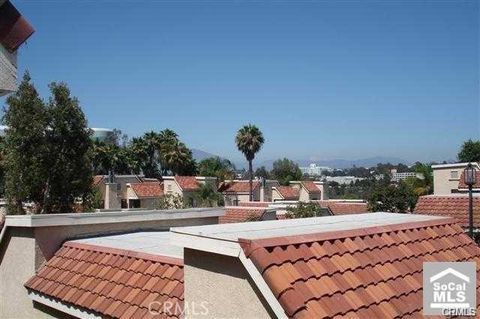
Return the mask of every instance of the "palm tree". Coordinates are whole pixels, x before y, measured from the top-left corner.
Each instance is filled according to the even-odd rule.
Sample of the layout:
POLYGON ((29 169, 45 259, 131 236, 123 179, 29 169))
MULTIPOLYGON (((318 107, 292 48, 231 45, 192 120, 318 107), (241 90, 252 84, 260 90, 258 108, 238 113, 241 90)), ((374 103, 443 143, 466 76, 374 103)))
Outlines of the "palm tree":
POLYGON ((250 189, 249 200, 252 201, 253 199, 253 171, 252 162, 255 157, 255 155, 261 148, 264 142, 264 138, 262 133, 259 128, 252 124, 248 124, 239 129, 235 139, 237 147, 244 155, 247 160, 249 164, 249 183, 250 189))

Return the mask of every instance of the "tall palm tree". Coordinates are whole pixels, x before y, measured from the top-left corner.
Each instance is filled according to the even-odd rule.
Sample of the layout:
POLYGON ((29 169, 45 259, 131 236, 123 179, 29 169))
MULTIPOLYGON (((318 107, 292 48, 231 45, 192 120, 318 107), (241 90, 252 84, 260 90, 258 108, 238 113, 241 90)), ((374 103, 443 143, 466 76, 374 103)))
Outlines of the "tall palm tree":
POLYGON ((249 164, 249 183, 250 189, 249 200, 252 201, 253 199, 253 169, 252 162, 255 157, 255 155, 261 148, 264 142, 264 138, 262 133, 259 128, 252 124, 248 124, 239 129, 236 136, 235 140, 238 149, 243 153, 249 164))

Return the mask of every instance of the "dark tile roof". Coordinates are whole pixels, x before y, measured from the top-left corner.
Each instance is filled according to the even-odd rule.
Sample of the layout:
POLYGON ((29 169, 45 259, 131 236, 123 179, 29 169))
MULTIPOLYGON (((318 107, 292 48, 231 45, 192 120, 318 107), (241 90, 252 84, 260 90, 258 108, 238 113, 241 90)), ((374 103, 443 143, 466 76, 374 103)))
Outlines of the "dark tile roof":
POLYGON ((34 29, 29 23, 18 11, 13 5, 10 1, 5 1, 0 7, 0 42, 5 48, 11 52, 15 51, 34 33, 34 29))
MULTIPOLYGON (((413 213, 419 214, 452 217, 456 219, 460 225, 464 227, 468 226, 468 218, 469 200, 468 195, 460 196, 461 195, 449 196, 440 196, 431 195, 427 196, 421 196, 418 200, 413 213)), ((475 227, 480 228, 480 197, 476 196, 473 199, 473 214, 475 227)))
POLYGON ((193 191, 198 189, 199 188, 199 184, 195 176, 175 176, 175 179, 178 184, 183 191, 193 191))
POLYGON ((267 209, 263 207, 233 207, 225 209, 225 215, 218 218, 220 224, 229 223, 233 223, 246 222, 251 218, 255 218, 260 219, 267 209))
POLYGON ((241 240, 242 248, 258 269, 288 316, 294 318, 393 318, 422 317, 422 271, 423 261, 476 261, 480 271, 480 249, 452 219, 439 220, 391 225, 359 229, 294 236, 253 240, 241 240))
POLYGON ((184 289, 183 280, 183 263, 181 259, 85 244, 66 242, 56 253, 25 285, 27 289, 55 299, 61 302, 90 311, 105 317, 122 318, 140 318, 149 314, 149 305, 154 301, 155 309, 161 311, 171 309, 172 313, 163 312, 156 317, 160 318, 173 317, 180 317, 183 310, 184 289), (175 306, 170 308, 159 307, 167 301, 175 306))
MULTIPOLYGON (((468 189, 468 186, 465 184, 464 179, 464 171, 462 171, 461 176, 459 180, 458 188, 461 189, 468 189)), ((476 182, 477 183, 473 184, 472 188, 480 188, 480 170, 476 170, 475 172, 476 178, 476 182)))
POLYGON ((299 198, 299 193, 298 189, 295 188, 290 186, 277 186, 276 189, 285 200, 298 200, 299 198))
POLYGON ((164 195, 163 188, 161 183, 157 181, 158 182, 152 182, 132 183, 130 184, 133 190, 137 196, 142 198, 161 197, 164 195))

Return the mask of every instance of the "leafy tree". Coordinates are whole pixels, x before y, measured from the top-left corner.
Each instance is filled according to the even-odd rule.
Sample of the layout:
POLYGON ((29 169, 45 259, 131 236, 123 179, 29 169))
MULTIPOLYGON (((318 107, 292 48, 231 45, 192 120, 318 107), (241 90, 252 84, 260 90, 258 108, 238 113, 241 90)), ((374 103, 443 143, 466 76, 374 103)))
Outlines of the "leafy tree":
POLYGON ((47 139, 45 135, 48 123, 48 115, 44 104, 32 83, 28 72, 26 72, 16 92, 7 98, 7 106, 4 110, 3 123, 9 127, 6 133, 4 144, 4 156, 6 196, 9 214, 24 214, 23 202, 33 202, 36 214, 43 209, 45 182, 52 163, 48 155, 47 139))
POLYGON ((242 152, 248 162, 249 166, 249 186, 250 190, 249 195, 249 200, 252 201, 253 199, 253 167, 252 163, 255 156, 260 150, 264 142, 264 138, 262 133, 259 128, 252 124, 248 124, 239 129, 235 139, 238 150, 242 152))
POLYGON ((211 183, 206 183, 200 185, 198 190, 195 191, 193 197, 197 207, 215 207, 219 205, 222 199, 221 194, 217 192, 216 188, 211 183))
POLYGON ((469 139, 469 140, 464 142, 458 154, 458 158, 460 162, 480 162, 480 140, 476 140, 469 139))
POLYGON ((87 196, 90 191, 92 182, 91 157, 92 142, 90 138, 91 132, 87 125, 85 116, 81 109, 77 98, 70 96, 70 91, 65 83, 50 83, 51 97, 48 106, 49 126, 46 132, 50 167, 46 181, 45 193, 44 212, 49 213, 66 213, 71 211, 75 200, 87 196))
POLYGON ((212 157, 201 160, 198 166, 199 176, 212 176, 217 178, 217 182, 219 183, 224 181, 233 179, 235 176, 235 167, 233 163, 226 159, 223 159, 219 157, 212 157))
POLYGON ((264 167, 266 166, 261 166, 259 169, 258 167, 254 174, 257 177, 261 178, 268 179, 270 178, 270 174, 266 168, 264 167))
POLYGON ((288 185, 292 181, 297 180, 301 180, 303 176, 301 171, 298 165, 294 162, 286 158, 277 160, 273 163, 273 167, 271 173, 273 178, 278 180, 281 185, 288 185))
POLYGON ((405 182, 401 181, 398 185, 387 185, 377 184, 372 191, 368 199, 370 211, 397 212, 400 213, 405 213, 413 210, 415 206, 418 196, 415 194, 413 189, 405 182))
POLYGON ((309 203, 304 202, 300 202, 295 206, 289 206, 287 209, 287 217, 290 218, 307 218, 311 217, 324 216, 328 215, 328 212, 320 207, 318 204, 309 202, 309 203))
POLYGON ((177 194, 169 193, 171 194, 166 194, 155 202, 154 205, 155 209, 180 209, 187 208, 187 206, 184 202, 183 198, 181 195, 177 194))

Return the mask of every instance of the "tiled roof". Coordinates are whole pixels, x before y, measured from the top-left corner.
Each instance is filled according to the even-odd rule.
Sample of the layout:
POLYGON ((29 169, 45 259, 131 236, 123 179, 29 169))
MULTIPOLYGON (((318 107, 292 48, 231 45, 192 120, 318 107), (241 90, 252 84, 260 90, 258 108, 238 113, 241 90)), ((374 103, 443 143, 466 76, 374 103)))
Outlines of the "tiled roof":
MULTIPOLYGON (((415 208, 414 213, 426 215, 432 215, 453 217, 457 219, 458 223, 464 227, 468 226, 468 217, 469 201, 468 194, 464 196, 421 196, 418 200, 415 208)), ((475 227, 480 227, 480 197, 476 196, 473 199, 473 214, 475 227)))
POLYGON ((183 191, 193 191, 198 189, 199 188, 199 184, 195 176, 175 176, 175 179, 178 184, 183 191))
MULTIPOLYGON (((422 271, 423 261, 477 261, 477 270, 480 270, 480 249, 452 219, 443 219, 357 229, 264 239, 241 240, 243 248, 260 272, 288 316, 292 318, 395 318, 422 317, 422 271)), ((480 294, 479 287, 476 294, 480 294)))
MULTIPOLYGON (((248 193, 250 190, 249 185, 249 181, 236 181, 234 182, 226 183, 221 187, 219 191, 221 192, 238 193, 248 193)), ((260 182, 258 181, 253 181, 252 186, 253 190, 260 186, 260 182)))
POLYGON ((319 193, 320 191, 320 190, 317 186, 313 181, 302 181, 302 184, 306 190, 310 193, 319 193))
POLYGON ((138 197, 160 197, 164 195, 163 188, 160 182, 144 182, 142 183, 132 183, 130 184, 133 190, 138 197))
POLYGON ((251 201, 253 202, 245 201, 241 201, 243 202, 239 202, 238 205, 244 207, 268 207, 273 202, 259 202, 251 201))
POLYGON ((183 280, 183 263, 181 259, 85 244, 67 242, 56 253, 25 285, 28 290, 47 296, 63 303, 91 311, 104 317, 123 318, 141 318, 149 315, 149 305, 153 304, 152 308, 162 313, 155 318, 180 317, 183 310, 184 289, 183 280), (160 307, 167 302, 174 307, 160 307), (171 313, 162 312, 171 309, 171 313))
POLYGON ((0 43, 8 50, 12 52, 17 50, 19 46, 25 42, 34 32, 33 27, 29 23, 18 11, 12 4, 10 1, 5 1, 0 7, 0 43))
POLYGON ((260 219, 264 213, 265 213, 266 209, 262 207, 233 207, 225 209, 225 215, 219 217, 219 224, 246 222, 250 218, 256 218, 260 219))
POLYGON ((295 188, 290 186, 277 186, 276 189, 285 200, 298 200, 299 198, 299 193, 298 189, 295 188))
POLYGON ((327 208, 332 215, 342 215, 353 214, 364 213, 368 212, 368 203, 347 202, 337 201, 323 200, 325 201, 315 201, 323 208, 327 208))
MULTIPOLYGON (((464 179, 464 171, 462 171, 461 176, 459 180, 458 188, 461 189, 468 189, 468 186, 465 184, 464 179)), ((476 188, 480 188, 480 170, 476 170, 475 172, 476 178, 476 183, 471 187, 476 188)))

